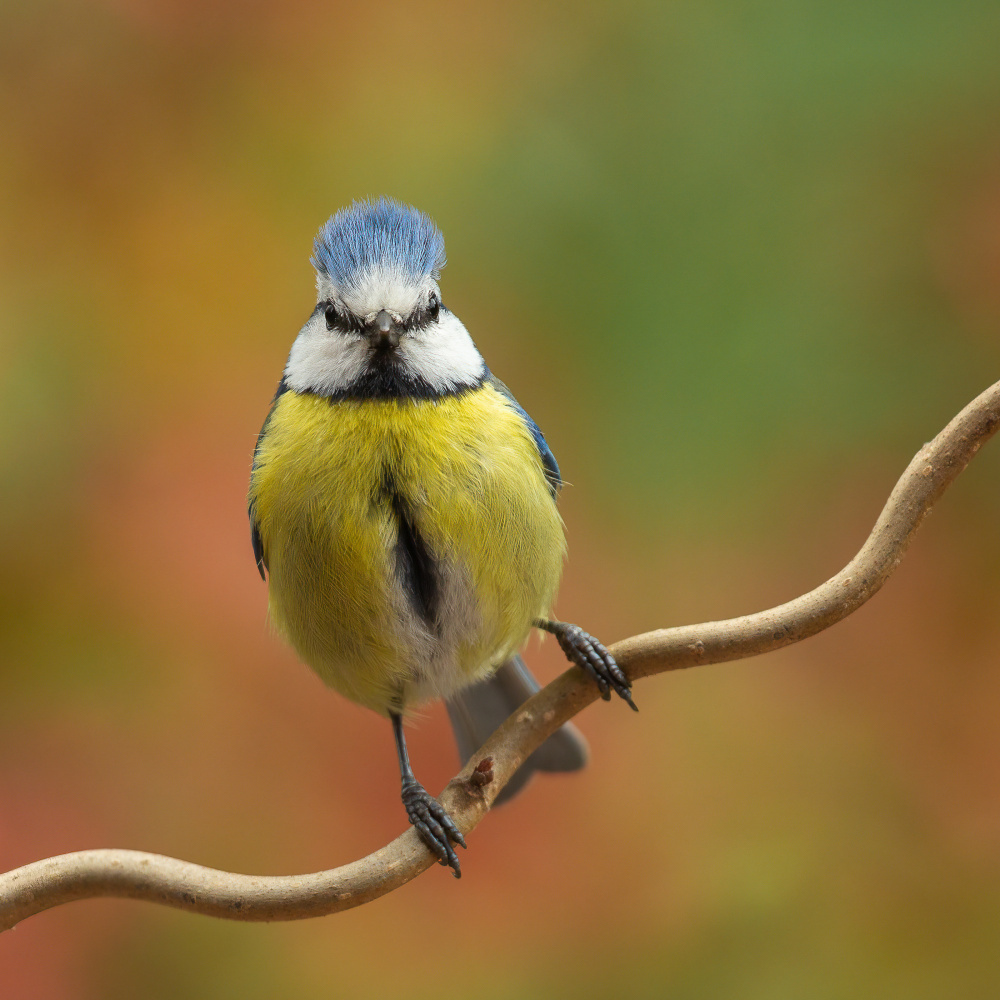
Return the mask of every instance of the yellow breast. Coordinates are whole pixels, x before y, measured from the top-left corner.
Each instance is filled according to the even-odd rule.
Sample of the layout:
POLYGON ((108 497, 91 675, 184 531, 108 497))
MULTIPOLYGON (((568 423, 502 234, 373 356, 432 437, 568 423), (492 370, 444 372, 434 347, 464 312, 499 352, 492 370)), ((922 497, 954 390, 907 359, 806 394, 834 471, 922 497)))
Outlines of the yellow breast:
POLYGON ((384 713, 435 696, 444 696, 487 673, 523 645, 535 618, 547 615, 556 591, 564 552, 562 528, 533 439, 519 416, 491 386, 460 395, 431 400, 330 401, 321 397, 287 392, 278 399, 257 453, 250 494, 269 570, 269 600, 272 619, 302 657, 329 684, 353 700, 384 713), (401 518, 429 558, 434 586, 432 614, 414 598, 401 547, 401 518))

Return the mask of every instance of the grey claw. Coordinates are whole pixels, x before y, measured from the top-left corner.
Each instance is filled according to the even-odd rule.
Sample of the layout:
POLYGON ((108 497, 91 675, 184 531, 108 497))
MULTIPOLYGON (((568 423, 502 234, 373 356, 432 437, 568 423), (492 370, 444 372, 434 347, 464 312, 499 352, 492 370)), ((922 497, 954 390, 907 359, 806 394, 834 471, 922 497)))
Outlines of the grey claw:
POLYGON ((577 626, 568 623, 540 620, 535 622, 536 626, 554 634, 568 659, 586 671, 598 685, 603 700, 610 700, 611 689, 628 703, 633 710, 638 711, 631 694, 631 684, 608 650, 594 637, 577 626))
POLYGON ((465 848, 466 844, 462 833, 442 805, 434 798, 417 781, 404 783, 401 797, 409 819, 423 841, 436 857, 441 865, 451 867, 456 878, 461 878, 460 863, 451 842, 456 843, 465 848))

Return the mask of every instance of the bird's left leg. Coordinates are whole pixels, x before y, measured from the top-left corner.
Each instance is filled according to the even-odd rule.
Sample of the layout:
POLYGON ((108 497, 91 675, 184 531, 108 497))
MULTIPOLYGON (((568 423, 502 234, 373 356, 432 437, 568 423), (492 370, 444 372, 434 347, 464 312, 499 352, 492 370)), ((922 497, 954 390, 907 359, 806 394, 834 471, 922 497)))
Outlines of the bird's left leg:
POLYGON ((409 819, 424 842, 438 858, 440 864, 451 867, 456 878, 461 878, 460 864, 452 842, 466 847, 463 835, 445 809, 416 779, 410 764, 404 736, 402 715, 390 712, 395 738, 402 785, 401 797, 409 819))
POLYGON ((610 653, 601 642, 578 626, 568 623, 537 618, 534 622, 534 626, 555 635, 560 646, 569 660, 586 671, 598 685, 603 699, 609 701, 612 689, 636 711, 639 711, 631 696, 631 684, 610 653))

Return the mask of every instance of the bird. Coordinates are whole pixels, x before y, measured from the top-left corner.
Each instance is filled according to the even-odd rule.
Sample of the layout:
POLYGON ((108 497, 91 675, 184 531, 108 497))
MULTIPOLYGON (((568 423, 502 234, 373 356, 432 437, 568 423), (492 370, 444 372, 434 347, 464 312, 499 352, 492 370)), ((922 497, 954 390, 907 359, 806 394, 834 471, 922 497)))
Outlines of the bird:
MULTIPOLYGON (((268 615, 277 631, 330 688, 391 721, 401 780, 401 797, 408 819, 439 863, 462 875, 455 846, 467 847, 462 832, 443 806, 417 781, 408 756, 403 723, 422 702, 444 698, 464 763, 538 686, 518 654, 534 627, 553 634, 567 657, 590 675, 607 701, 613 690, 634 709, 629 680, 604 646, 582 628, 550 618, 565 555, 564 527, 556 503, 562 483, 559 467, 541 430, 487 365, 460 319, 443 304, 438 280, 446 262, 443 236, 429 216, 399 201, 384 197, 355 201, 329 218, 313 240, 317 303, 295 339, 253 453, 248 500, 252 548, 260 575, 268 584, 268 615)), ((536 770, 575 771, 587 761, 586 743, 568 722, 526 761, 497 799, 510 798, 536 770)))

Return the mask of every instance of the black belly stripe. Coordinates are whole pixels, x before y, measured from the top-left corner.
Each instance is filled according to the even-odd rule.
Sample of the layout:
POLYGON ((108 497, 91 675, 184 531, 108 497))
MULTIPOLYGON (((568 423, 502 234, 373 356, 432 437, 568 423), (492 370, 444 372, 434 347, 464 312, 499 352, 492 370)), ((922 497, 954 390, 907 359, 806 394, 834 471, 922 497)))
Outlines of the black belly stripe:
POLYGON ((390 473, 386 471, 383 477, 382 494, 383 502, 387 501, 397 528, 397 538, 394 553, 398 577, 409 602, 418 616, 436 632, 440 602, 440 583, 437 564, 424 539, 415 525, 409 505, 400 494, 390 473))

